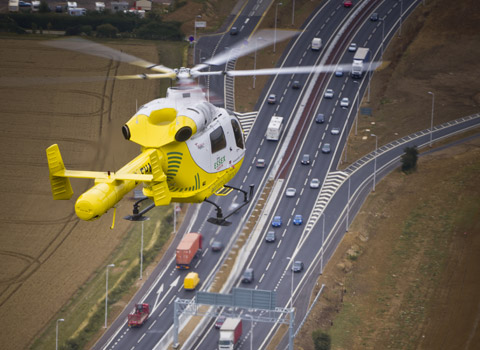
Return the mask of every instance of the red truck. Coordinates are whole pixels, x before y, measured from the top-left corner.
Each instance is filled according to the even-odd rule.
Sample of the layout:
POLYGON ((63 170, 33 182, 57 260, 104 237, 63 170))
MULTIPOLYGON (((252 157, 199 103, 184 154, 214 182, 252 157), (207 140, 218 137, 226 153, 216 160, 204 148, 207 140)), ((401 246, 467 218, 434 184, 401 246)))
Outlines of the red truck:
POLYGON ((147 320, 149 316, 150 311, 149 308, 149 304, 145 303, 141 304, 136 304, 135 307, 134 311, 128 315, 128 326, 131 327, 138 327, 144 324, 147 320))
POLYGON ((190 264, 194 257, 201 252, 202 246, 202 235, 199 233, 188 233, 183 237, 176 250, 176 269, 190 269, 190 264))

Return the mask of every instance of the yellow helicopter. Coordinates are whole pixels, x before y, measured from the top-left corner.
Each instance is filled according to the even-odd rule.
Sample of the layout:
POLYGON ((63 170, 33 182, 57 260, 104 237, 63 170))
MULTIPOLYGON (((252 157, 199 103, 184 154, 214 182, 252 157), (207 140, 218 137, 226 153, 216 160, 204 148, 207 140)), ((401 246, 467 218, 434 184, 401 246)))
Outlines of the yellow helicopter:
MULTIPOLYGON (((172 69, 145 61, 133 56, 84 39, 64 39, 47 42, 50 46, 77 51, 124 62, 150 70, 156 73, 114 77, 117 79, 147 79, 168 78, 179 82, 178 86, 168 88, 165 98, 156 99, 140 107, 133 117, 122 127, 123 137, 142 146, 138 156, 116 172, 79 171, 66 169, 57 143, 46 149, 52 191, 54 200, 68 200, 74 195, 69 178, 81 178, 94 179, 95 185, 79 196, 75 205, 76 214, 80 219, 89 221, 97 219, 113 207, 129 192, 142 182, 144 195, 154 202, 147 210, 155 206, 163 206, 175 202, 199 203, 207 201, 217 206, 217 219, 210 222, 221 224, 227 224, 222 216, 221 208, 207 199, 212 195, 226 195, 235 188, 226 185, 240 169, 246 152, 244 133, 239 119, 225 109, 216 106, 208 101, 201 87, 193 83, 193 79, 202 75, 228 75, 235 76, 304 73, 333 71, 336 67, 322 66, 294 67, 237 71, 200 71, 208 66, 219 65, 271 44, 267 34, 263 32, 256 35, 263 38, 261 42, 255 38, 248 43, 241 43, 234 48, 192 68, 172 69)), ((290 31, 277 31, 276 40, 283 40, 298 33, 290 31)), ((140 213, 136 202, 131 220, 140 220, 145 210, 140 213)), ((248 202, 246 191, 245 196, 244 205, 248 202)))

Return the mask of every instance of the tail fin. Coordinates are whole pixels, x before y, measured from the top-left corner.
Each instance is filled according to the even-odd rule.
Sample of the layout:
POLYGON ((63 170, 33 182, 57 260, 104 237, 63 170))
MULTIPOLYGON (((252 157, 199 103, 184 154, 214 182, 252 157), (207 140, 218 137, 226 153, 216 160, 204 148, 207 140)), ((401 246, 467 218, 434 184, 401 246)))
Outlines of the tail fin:
POLYGON ((67 200, 71 198, 73 194, 73 192, 69 178, 65 176, 65 168, 60 152, 58 145, 54 144, 46 149, 47 156, 49 169, 49 174, 51 185, 53 197, 56 200, 67 200))

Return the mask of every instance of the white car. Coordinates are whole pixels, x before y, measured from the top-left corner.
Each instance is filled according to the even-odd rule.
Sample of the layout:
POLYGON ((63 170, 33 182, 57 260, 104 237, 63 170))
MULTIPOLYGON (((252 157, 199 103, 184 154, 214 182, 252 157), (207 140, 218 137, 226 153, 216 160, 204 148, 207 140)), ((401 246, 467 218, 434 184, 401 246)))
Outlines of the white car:
POLYGON ((286 196, 289 197, 294 197, 296 194, 296 189, 294 188, 287 188, 286 192, 286 196))
POLYGON ((310 182, 310 188, 314 188, 313 189, 319 188, 320 184, 320 182, 318 178, 313 178, 310 182))
POLYGON ((341 99, 340 106, 346 108, 350 107, 349 106, 349 101, 348 97, 345 97, 341 99))
POLYGON ((327 89, 325 92, 324 97, 328 99, 330 99, 334 97, 334 93, 333 89, 327 89))
POLYGON ((355 52, 357 49, 357 44, 355 43, 351 43, 349 47, 348 46, 348 51, 351 52, 355 52))

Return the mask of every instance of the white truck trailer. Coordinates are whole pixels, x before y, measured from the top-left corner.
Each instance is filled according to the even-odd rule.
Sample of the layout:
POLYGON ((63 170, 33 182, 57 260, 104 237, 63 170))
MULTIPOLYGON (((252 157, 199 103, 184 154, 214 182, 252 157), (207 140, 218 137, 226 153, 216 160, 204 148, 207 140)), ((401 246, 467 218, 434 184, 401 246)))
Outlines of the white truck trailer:
POLYGON ((359 47, 361 48, 358 48, 354 56, 352 66, 351 74, 352 78, 362 78, 363 74, 368 70, 368 66, 370 61, 370 50, 369 48, 365 48, 359 47))
POLYGON ((266 136, 267 140, 278 141, 280 137, 283 127, 283 117, 277 116, 272 116, 272 117, 267 128, 267 131, 266 136))
POLYGON ((240 338, 242 334, 242 320, 239 318, 227 318, 223 324, 220 329, 220 333, 219 337, 218 348, 220 350, 231 350, 235 349, 239 342, 240 338))

